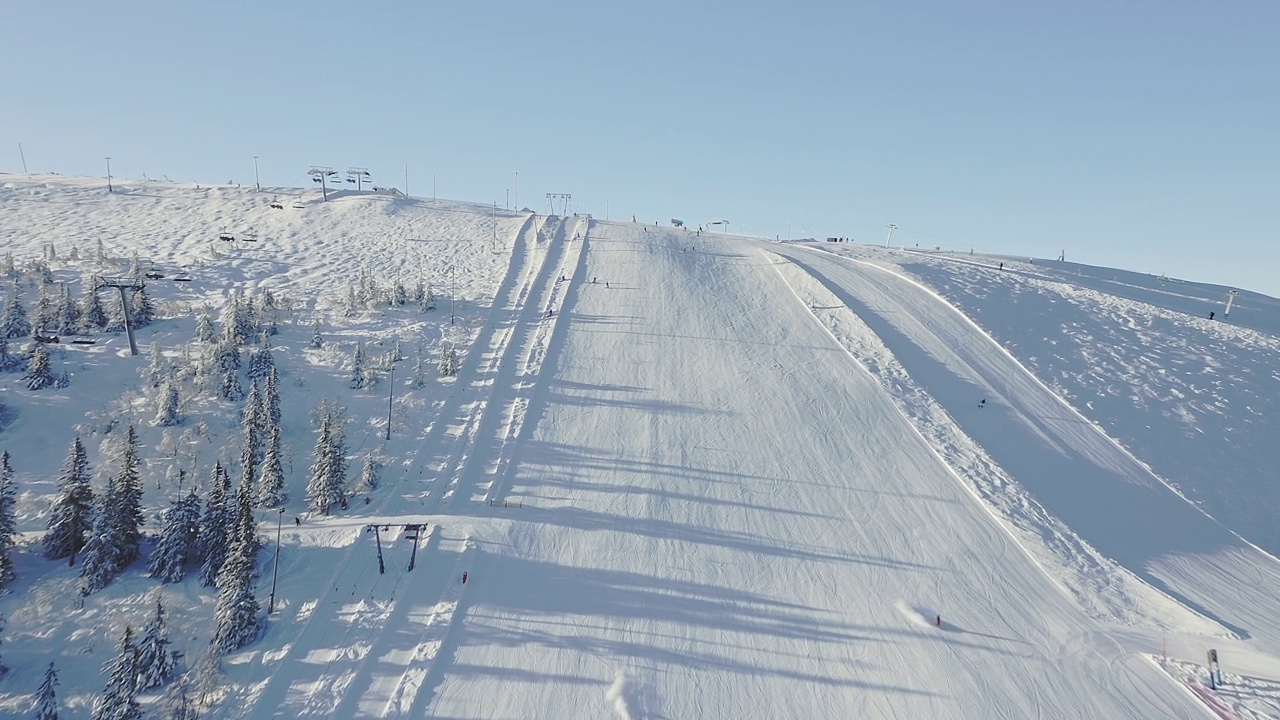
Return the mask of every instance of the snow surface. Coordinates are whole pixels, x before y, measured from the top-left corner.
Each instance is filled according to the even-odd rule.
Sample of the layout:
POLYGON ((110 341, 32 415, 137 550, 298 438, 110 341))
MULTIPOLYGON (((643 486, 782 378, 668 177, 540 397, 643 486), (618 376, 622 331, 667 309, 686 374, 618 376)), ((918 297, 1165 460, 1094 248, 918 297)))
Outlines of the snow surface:
MULTIPOLYGON (((112 469, 104 449, 127 421, 140 430, 150 533, 185 468, 205 483, 214 460, 239 457, 237 405, 186 392, 179 432, 149 427, 156 393, 141 382, 153 341, 176 363, 191 348, 198 309, 218 310, 234 291, 273 290, 289 308, 271 348, 280 369, 290 501, 282 521, 275 611, 261 640, 228 657, 205 717, 672 718, 1280 717, 1280 538, 1275 528, 1280 301, 1242 291, 1228 320, 1220 312, 1226 289, 1070 263, 832 244, 799 244, 351 192, 330 193, 123 181, 109 195, 98 179, 0 175, 0 243, 22 266, 54 244, 53 273, 77 295, 89 272, 124 272, 135 253, 168 275, 189 272, 193 281, 150 283, 163 320, 139 331, 139 358, 117 334, 90 346, 58 345, 54 366, 74 374, 67 390, 26 391, 16 375, 0 375, 0 400, 12 409, 0 445, 11 452, 20 487, 18 581, 0 601, 4 618, 0 714, 26 714, 50 659, 58 664, 64 717, 85 718, 125 623, 140 627, 162 595, 176 643, 192 666, 211 637, 213 594, 193 581, 160 587, 139 565, 81 603, 73 591, 76 569, 40 558, 38 543, 65 448, 80 433, 100 483, 112 469), (351 479, 371 451, 385 462, 380 487, 330 518, 301 511, 314 433, 309 412, 323 398, 347 407, 351 479), (381 285, 424 278, 441 297, 433 313, 391 306, 345 318, 338 309, 347 284, 364 270, 381 285), (367 392, 346 387, 356 342, 377 358, 397 339, 411 359, 398 363, 389 442, 387 382, 367 392), (419 346, 433 362, 442 337, 463 346, 460 375, 412 389, 409 372, 419 346), (1206 649, 1219 649, 1226 687, 1207 688, 1206 649), (386 573, 380 575, 371 525, 379 526, 386 573), (308 347, 317 321, 327 344, 308 347)), ((278 514, 263 509, 262 603, 270 592, 278 514)))

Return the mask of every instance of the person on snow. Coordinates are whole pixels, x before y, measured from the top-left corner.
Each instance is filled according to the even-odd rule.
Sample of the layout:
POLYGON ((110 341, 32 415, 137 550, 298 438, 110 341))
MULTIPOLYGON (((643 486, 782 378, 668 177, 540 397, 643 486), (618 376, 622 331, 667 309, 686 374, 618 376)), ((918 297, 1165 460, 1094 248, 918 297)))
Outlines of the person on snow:
POLYGON ((941 620, 940 615, 937 615, 935 619, 935 626, 940 628, 941 626, 941 620))

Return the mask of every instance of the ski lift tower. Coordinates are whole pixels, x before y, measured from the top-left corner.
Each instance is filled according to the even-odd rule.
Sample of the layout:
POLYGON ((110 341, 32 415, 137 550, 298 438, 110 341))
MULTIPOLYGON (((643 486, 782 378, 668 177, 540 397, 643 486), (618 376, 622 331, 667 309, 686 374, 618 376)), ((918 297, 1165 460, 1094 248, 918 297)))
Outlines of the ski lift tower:
POLYGON ((361 191, 364 182, 371 182, 371 177, 369 172, 366 168, 350 167, 347 172, 347 182, 353 184, 357 185, 357 192, 361 191))
POLYGON ((94 290, 110 287, 116 288, 119 292, 127 337, 130 345, 131 355, 137 356, 138 352, 133 329, 129 303, 125 294, 126 289, 135 292, 144 288, 146 284, 137 278, 120 276, 105 276, 99 277, 94 290))
POLYGON ((314 182, 321 184, 323 200, 327 202, 327 182, 328 178, 335 177, 338 173, 331 168, 324 166, 311 166, 307 174, 311 176, 314 182))

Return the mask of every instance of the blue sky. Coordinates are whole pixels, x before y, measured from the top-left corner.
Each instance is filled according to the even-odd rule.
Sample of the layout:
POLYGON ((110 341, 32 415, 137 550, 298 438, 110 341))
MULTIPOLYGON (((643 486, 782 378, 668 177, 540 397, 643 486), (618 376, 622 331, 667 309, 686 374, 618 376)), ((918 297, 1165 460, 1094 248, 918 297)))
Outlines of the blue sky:
POLYGON ((31 171, 102 175, 107 154, 115 176, 251 183, 256 154, 263 184, 303 186, 310 164, 368 167, 377 183, 402 185, 407 162, 412 195, 431 195, 433 174, 441 197, 504 204, 519 172, 519 204, 542 211, 547 191, 573 193, 573 209, 612 219, 730 221, 730 230, 769 236, 841 236, 876 243, 893 222, 901 243, 1067 259, 1231 285, 1280 296, 1280 41, 1280 4, 1272 2, 919 2, 859 3, 654 2, 649 3, 552 2, 8 3, 0 16, 0 41, 7 59, 0 126, 0 170, 21 171, 20 142, 31 171))

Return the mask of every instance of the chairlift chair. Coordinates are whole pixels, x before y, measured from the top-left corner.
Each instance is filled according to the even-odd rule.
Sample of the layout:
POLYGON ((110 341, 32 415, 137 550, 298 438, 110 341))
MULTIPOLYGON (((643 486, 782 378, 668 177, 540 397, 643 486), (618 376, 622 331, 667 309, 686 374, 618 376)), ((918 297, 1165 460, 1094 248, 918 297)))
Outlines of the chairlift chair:
POLYGON ((229 233, 223 232, 219 234, 219 240, 228 242, 232 242, 235 240, 235 236, 229 233))

